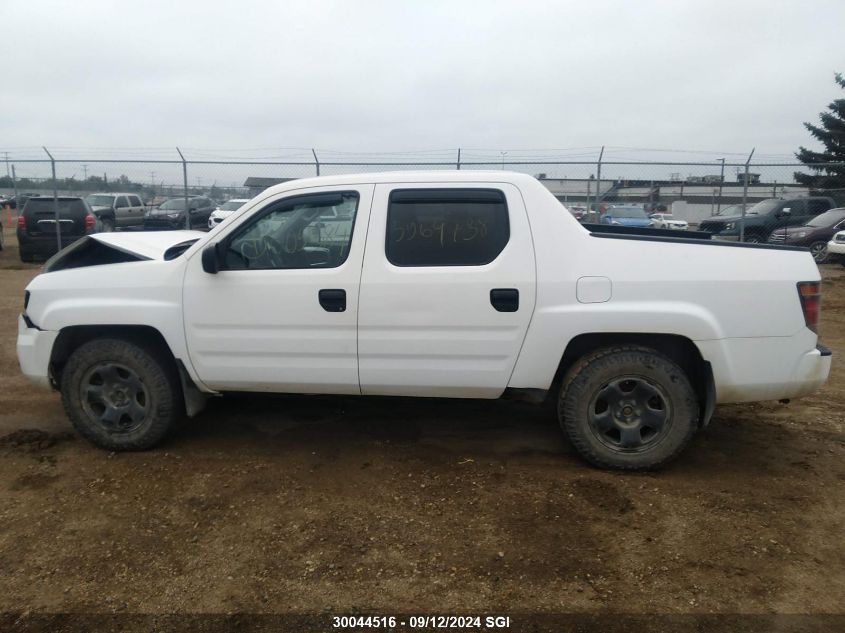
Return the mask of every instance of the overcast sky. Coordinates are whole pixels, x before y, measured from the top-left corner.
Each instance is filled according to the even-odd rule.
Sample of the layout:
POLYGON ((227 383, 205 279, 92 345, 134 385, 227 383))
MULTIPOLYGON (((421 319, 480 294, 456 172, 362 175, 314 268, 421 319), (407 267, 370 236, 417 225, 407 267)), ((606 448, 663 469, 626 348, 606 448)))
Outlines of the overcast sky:
POLYGON ((815 119, 832 99, 844 96, 833 80, 834 71, 845 72, 845 4, 842 0, 778 1, 575 1, 356 1, 224 2, 191 0, 87 1, 2 0, 3 50, 0 149, 17 155, 45 144, 65 153, 84 154, 83 148, 193 148, 197 155, 280 156, 290 147, 351 152, 399 152, 462 147, 497 151, 571 148, 564 155, 588 154, 603 143, 614 147, 615 156, 638 155, 646 148, 745 153, 756 145, 758 154, 790 156, 800 144, 812 144, 801 122, 815 119))

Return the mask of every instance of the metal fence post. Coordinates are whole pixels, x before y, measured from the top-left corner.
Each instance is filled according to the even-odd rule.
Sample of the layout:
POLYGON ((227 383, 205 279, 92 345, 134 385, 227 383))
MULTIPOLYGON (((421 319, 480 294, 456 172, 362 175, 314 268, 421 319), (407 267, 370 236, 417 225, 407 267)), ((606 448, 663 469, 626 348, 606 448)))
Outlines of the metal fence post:
POLYGON ((16 173, 15 166, 13 163, 11 166, 12 179, 13 187, 13 191, 16 203, 16 211, 20 214, 20 207, 18 207, 19 200, 18 196, 18 192, 16 178, 16 173))
POLYGON ((599 157, 597 162, 596 203, 596 210, 598 213, 601 197, 601 173, 603 153, 605 148, 606 147, 602 146, 599 157))
POLYGON ((185 159, 180 149, 176 148, 182 162, 183 171, 184 196, 186 220, 185 219, 186 224, 185 228, 189 230, 191 229, 188 187, 187 164, 185 159))
POLYGON ((311 149, 314 158, 316 170, 316 176, 320 177, 320 163, 318 157, 314 148, 311 149))
POLYGON ((45 152, 49 157, 51 164, 53 185, 54 201, 53 205, 54 209, 54 218, 56 230, 56 235, 58 250, 57 252, 62 249, 60 220, 58 202, 58 197, 56 173, 55 160, 46 147, 42 146, 45 152))
POLYGON ((716 206, 716 215, 718 215, 720 211, 721 203, 722 192, 723 190, 724 176, 725 158, 721 158, 721 165, 719 186, 718 193, 718 198, 716 206))
POLYGON ((744 222, 746 213, 746 205, 749 175, 749 164, 756 148, 753 148, 745 163, 745 167, 743 189, 743 197, 741 213, 739 242, 744 242, 745 232, 744 222))
POLYGON ((457 148, 457 162, 456 166, 457 170, 461 170, 461 148, 457 148))

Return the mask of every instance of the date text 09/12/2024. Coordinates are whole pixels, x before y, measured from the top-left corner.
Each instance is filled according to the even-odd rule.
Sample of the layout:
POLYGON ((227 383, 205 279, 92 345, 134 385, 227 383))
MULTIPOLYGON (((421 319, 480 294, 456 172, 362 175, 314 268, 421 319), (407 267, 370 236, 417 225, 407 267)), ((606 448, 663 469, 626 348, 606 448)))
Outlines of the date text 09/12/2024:
POLYGON ((390 616, 373 616, 332 616, 332 627, 336 629, 358 629, 362 628, 385 629, 405 628, 420 629, 462 628, 471 629, 501 629, 510 628, 510 616, 490 616, 418 615, 402 617, 390 616))

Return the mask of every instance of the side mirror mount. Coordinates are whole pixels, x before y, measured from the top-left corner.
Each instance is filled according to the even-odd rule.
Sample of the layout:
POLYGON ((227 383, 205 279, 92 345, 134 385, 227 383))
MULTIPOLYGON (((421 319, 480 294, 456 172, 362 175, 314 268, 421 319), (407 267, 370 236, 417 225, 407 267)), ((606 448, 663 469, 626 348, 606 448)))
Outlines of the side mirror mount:
POLYGON ((216 274, 220 271, 220 261, 216 242, 205 246, 201 254, 202 267, 205 273, 216 274))

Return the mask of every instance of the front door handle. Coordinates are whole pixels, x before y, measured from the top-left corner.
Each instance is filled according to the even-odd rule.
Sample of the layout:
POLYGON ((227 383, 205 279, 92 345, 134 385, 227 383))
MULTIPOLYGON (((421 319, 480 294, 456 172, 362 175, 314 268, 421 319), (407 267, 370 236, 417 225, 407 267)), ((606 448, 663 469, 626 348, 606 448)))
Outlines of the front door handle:
POLYGON ((509 288, 507 289, 492 289, 490 292, 490 301, 492 306, 499 312, 514 312, 518 311, 519 305, 519 292, 517 289, 509 288))
POLYGON ((344 312, 346 309, 346 291, 342 289, 320 289, 318 295, 319 302, 323 309, 329 312, 344 312))

